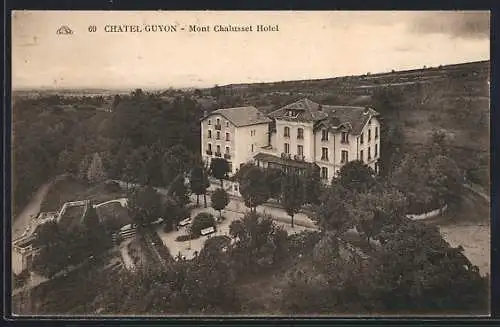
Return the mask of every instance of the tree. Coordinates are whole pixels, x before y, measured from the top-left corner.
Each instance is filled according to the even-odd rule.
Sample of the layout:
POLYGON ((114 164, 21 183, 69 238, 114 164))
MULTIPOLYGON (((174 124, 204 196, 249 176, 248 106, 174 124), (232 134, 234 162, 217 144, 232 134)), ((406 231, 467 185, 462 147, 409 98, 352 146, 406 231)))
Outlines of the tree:
POLYGON ((132 93, 131 92, 132 97, 137 98, 143 97, 144 95, 144 93, 142 89, 140 88, 135 89, 132 93))
POLYGON ((207 208, 206 194, 207 190, 210 185, 209 179, 208 178, 208 174, 205 168, 202 163, 198 163, 191 169, 190 178, 190 188, 192 193, 196 194, 197 201, 197 205, 199 205, 199 195, 204 195, 204 207, 207 208))
POLYGON ((381 251, 370 270, 373 274, 370 279, 371 297, 380 299, 382 303, 382 310, 390 310, 395 313, 412 311, 422 313, 449 312, 475 312, 488 310, 488 291, 487 280, 481 277, 478 268, 472 265, 463 253, 463 248, 452 248, 442 237, 437 227, 407 219, 397 224, 388 226, 383 231, 381 251))
POLYGON ((271 219, 265 216, 261 216, 253 211, 245 215, 243 219, 233 221, 229 227, 230 235, 236 240, 232 252, 232 257, 235 261, 236 269, 242 273, 256 271, 263 267, 267 267, 273 264, 275 260, 284 254, 285 248, 287 248, 287 241, 284 241, 282 232, 276 231, 276 227, 271 219))
POLYGON ((196 97, 202 97, 203 95, 202 91, 200 89, 196 89, 193 91, 193 95, 196 97))
POLYGON ((90 161, 90 157, 89 159, 88 155, 85 155, 80 162, 78 168, 78 176, 79 180, 84 181, 88 181, 88 176, 90 161))
POLYGON ((407 209, 407 201, 403 194, 398 190, 387 185, 382 185, 368 192, 356 194, 352 202, 347 203, 346 207, 350 217, 350 221, 354 222, 357 230, 364 237, 367 247, 371 247, 370 239, 377 237, 382 229, 387 225, 399 223, 406 213, 407 209))
POLYGON ((63 151, 59 153, 57 164, 58 171, 62 173, 68 173, 73 175, 77 173, 78 169, 78 161, 76 157, 76 153, 73 151, 66 149, 63 150, 63 151))
POLYGON ((441 205, 445 203, 454 204, 458 204, 462 193, 463 173, 457 166, 454 160, 446 156, 438 155, 430 159, 429 164, 429 186, 433 188, 434 196, 440 199, 441 205))
POLYGON ((174 227, 183 219, 189 215, 189 211, 184 204, 179 202, 177 198, 171 196, 167 196, 162 199, 162 213, 163 211, 162 217, 164 220, 164 226, 167 231, 172 231, 174 227))
POLYGON ((315 205, 319 204, 319 200, 321 196, 321 187, 320 172, 318 166, 310 167, 306 170, 306 172, 304 179, 305 203, 313 204, 315 205))
POLYGON ((266 177, 265 178, 268 186, 270 199, 271 198, 275 199, 279 201, 281 200, 282 190, 282 184, 283 172, 281 169, 273 168, 269 168, 265 170, 265 172, 266 177))
POLYGON ((186 147, 182 145, 178 144, 167 149, 163 157, 162 162, 162 167, 163 181, 166 186, 179 174, 187 172, 191 169, 193 160, 192 155, 186 147))
POLYGON ((360 161, 356 160, 357 161, 351 161, 344 165, 340 170, 339 176, 340 182, 347 190, 354 192, 364 192, 374 185, 374 171, 368 166, 360 161))
POLYGON ((204 259, 210 259, 218 256, 230 250, 231 246, 231 238, 227 236, 213 236, 205 241, 203 248, 198 256, 204 259))
POLYGON ((292 173, 284 177, 282 184, 282 203, 287 213, 291 218, 291 227, 294 227, 293 219, 295 214, 299 212, 300 209, 304 203, 304 198, 305 194, 303 181, 296 175, 292 173))
POLYGON ((104 180, 105 176, 105 174, 101 158, 99 154, 98 153, 94 153, 87 173, 87 180, 92 183, 97 183, 104 180))
POLYGON ((229 201, 229 197, 227 193, 224 189, 220 188, 218 189, 217 189, 213 192, 211 197, 212 207, 220 213, 220 217, 222 220, 222 215, 221 211, 228 205, 229 201))
POLYGON ((171 188, 171 194, 179 204, 182 207, 186 207, 186 206, 190 201, 187 186, 186 188, 185 179, 183 175, 181 177, 176 179, 172 182, 171 188))
POLYGON ((210 171, 212 175, 213 176, 217 179, 219 179, 221 183, 221 188, 223 188, 223 179, 227 178, 227 176, 230 171, 229 163, 226 159, 220 158, 213 158, 210 163, 210 171))
POLYGON ((215 97, 218 101, 219 98, 222 94, 222 90, 220 86, 216 85, 210 90, 210 92, 211 96, 215 97))
POLYGON ((211 227, 216 227, 216 222, 214 218, 211 214, 203 212, 195 216, 192 223, 190 227, 190 233, 193 235, 197 235, 197 236, 201 235, 201 230, 211 227))
POLYGON ((132 191, 128 201, 127 207, 130 215, 135 222, 143 226, 148 224, 162 216, 163 213, 160 194, 153 188, 149 186, 145 187, 141 187, 135 188, 132 191))
POLYGON ((113 101, 111 105, 111 109, 112 111, 115 110, 118 105, 121 101, 121 98, 119 94, 117 94, 113 97, 113 101))
POLYGON ((316 207, 315 214, 312 218, 315 220, 322 230, 327 231, 334 231, 337 236, 341 234, 350 227, 351 223, 350 217, 346 207, 347 204, 350 200, 348 192, 340 182, 334 180, 331 186, 329 187, 321 198, 320 205, 316 207))
POLYGON ((393 173, 391 180, 395 187, 403 193, 408 200, 408 213, 414 214, 419 214, 425 212, 429 209, 433 210, 435 205, 433 203, 435 200, 432 187, 428 184, 428 161, 416 154, 407 154, 398 168, 393 173))
POLYGON ((244 172, 240 178, 239 182, 240 184, 240 192, 244 200, 245 205, 249 208, 253 209, 254 212, 256 212, 256 207, 266 202, 269 198, 269 190, 266 182, 265 175, 262 170, 255 166, 249 166, 244 172))

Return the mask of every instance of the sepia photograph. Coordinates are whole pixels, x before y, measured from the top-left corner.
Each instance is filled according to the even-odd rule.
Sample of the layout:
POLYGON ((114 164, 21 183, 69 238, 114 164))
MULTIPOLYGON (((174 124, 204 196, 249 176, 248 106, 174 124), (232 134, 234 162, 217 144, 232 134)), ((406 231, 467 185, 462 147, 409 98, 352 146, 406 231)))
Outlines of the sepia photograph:
POLYGON ((40 11, 16 10, 11 13, 12 158, 11 223, 11 285, 12 317, 267 317, 407 317, 490 316, 490 11, 40 11))

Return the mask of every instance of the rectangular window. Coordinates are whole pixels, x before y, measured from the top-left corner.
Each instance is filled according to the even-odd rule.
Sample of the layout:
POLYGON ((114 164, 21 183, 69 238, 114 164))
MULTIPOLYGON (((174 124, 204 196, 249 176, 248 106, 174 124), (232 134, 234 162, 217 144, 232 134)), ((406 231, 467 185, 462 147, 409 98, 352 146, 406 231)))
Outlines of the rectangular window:
POLYGON ((226 146, 225 148, 225 152, 228 153, 230 152, 230 148, 226 146))
POLYGON ((303 154, 303 147, 302 145, 298 145, 297 148, 297 154, 300 156, 304 155, 303 154))
POLYGON ((212 144, 210 143, 208 143, 208 151, 210 151, 211 153, 212 149, 212 144))
POLYGON ((361 133, 360 138, 360 144, 363 144, 364 142, 364 133, 361 133))
POLYGON ((372 141, 371 140, 371 131, 372 130, 368 129, 368 142, 372 141))
POLYGON ((252 144, 251 147, 251 152, 254 152, 254 144, 252 144))
POLYGON ((377 158, 378 154, 378 144, 375 144, 374 153, 374 158, 377 158))
POLYGON ((347 163, 348 161, 348 151, 346 150, 342 150, 341 153, 341 163, 347 163))
POLYGON ((302 128, 298 128, 297 131, 297 139, 302 139, 304 138, 303 134, 304 130, 302 128))
POLYGON ((371 160, 371 149, 372 148, 368 147, 368 160, 371 160))
POLYGON ((288 143, 284 143, 284 152, 287 154, 290 152, 289 145, 288 143))
POLYGON ((378 137, 378 127, 375 127, 375 139, 379 138, 378 137))
POLYGON ((363 154, 364 154, 362 149, 361 151, 360 149, 360 161, 363 162, 364 160, 364 159, 363 156, 364 158, 363 154))
POLYGON ((229 133, 226 133, 226 141, 230 141, 230 137, 229 133))
POLYGON ((326 161, 328 161, 328 148, 323 147, 322 149, 322 153, 321 160, 326 161))
POLYGON ((216 125, 220 125, 220 119, 217 118, 216 121, 216 125))
POLYGON ((220 149, 220 145, 217 145, 216 147, 217 151, 215 152, 220 153, 221 152, 220 149))
POLYGON ((328 130, 322 130, 322 134, 321 141, 328 141, 328 130))
POLYGON ((216 139, 219 140, 220 140, 220 133, 218 130, 216 133, 216 139))
POLYGON ((208 138, 212 138, 212 131, 210 130, 208 130, 208 138))
POLYGON ((328 168, 326 167, 322 167, 321 170, 321 178, 324 179, 328 179, 328 168))
POLYGON ((289 137, 290 135, 290 128, 288 127, 284 127, 284 135, 285 137, 289 137))
POLYGON ((230 122, 226 121, 226 127, 229 127, 229 123, 230 122))
POLYGON ((211 120, 209 118, 208 123, 208 125, 211 125, 211 120))
POLYGON ((341 137, 341 143, 348 143, 349 141, 348 133, 346 132, 342 132, 341 137))

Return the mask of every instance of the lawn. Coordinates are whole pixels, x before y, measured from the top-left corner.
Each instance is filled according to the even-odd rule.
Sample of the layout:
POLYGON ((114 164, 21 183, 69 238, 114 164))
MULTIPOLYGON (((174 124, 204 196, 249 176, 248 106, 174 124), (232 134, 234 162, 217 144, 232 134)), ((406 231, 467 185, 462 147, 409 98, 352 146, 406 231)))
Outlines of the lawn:
POLYGON ((96 208, 97 213, 101 221, 101 222, 105 222, 108 227, 115 231, 124 226, 133 222, 126 208, 122 207, 120 203, 113 202, 115 203, 110 203, 96 208))
POLYGON ((126 196, 124 191, 114 192, 107 190, 105 183, 100 183, 96 185, 91 185, 71 178, 67 178, 54 184, 49 191, 41 205, 41 212, 54 211, 58 211, 65 202, 84 200, 91 200, 97 203, 99 203, 118 198, 122 198, 126 196))

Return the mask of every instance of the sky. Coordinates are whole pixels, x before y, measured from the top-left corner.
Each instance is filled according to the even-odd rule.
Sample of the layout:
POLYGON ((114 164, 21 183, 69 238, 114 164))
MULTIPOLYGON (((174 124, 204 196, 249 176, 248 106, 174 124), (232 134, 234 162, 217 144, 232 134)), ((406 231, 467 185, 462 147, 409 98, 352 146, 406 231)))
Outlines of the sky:
POLYGON ((449 11, 423 12, 381 11, 375 12, 337 11, 221 12, 206 11, 194 12, 156 11, 119 12, 112 11, 16 11, 12 15, 12 85, 14 89, 27 88, 106 88, 110 89, 188 87, 208 87, 227 84, 327 78, 332 77, 418 68, 490 59, 490 12, 463 12, 449 11), (213 32, 213 25, 252 26, 252 32, 213 32), (138 25, 143 32, 105 32, 106 25, 138 25), (146 32, 146 25, 177 25, 177 32, 146 32), (278 25, 278 32, 256 32, 256 25, 278 25), (189 25, 210 26, 210 32, 189 32, 189 25), (69 35, 60 35, 55 32, 62 26, 67 26, 74 32, 69 35), (96 26, 96 32, 89 32, 89 26, 96 26))

